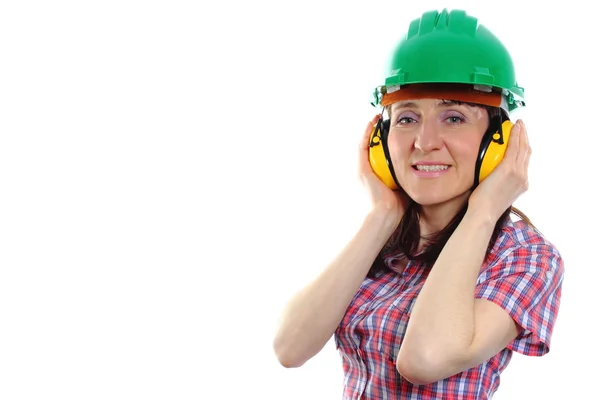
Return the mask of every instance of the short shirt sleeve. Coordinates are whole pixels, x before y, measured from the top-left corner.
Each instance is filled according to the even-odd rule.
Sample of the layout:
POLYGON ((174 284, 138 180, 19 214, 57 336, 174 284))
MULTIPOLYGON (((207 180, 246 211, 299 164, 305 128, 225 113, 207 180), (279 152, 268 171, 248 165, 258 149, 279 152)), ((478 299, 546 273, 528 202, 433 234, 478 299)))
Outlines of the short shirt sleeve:
POLYGON ((500 254, 482 270, 477 282, 475 297, 491 301, 503 308, 521 328, 519 333, 515 340, 509 344, 508 349, 530 356, 541 356, 549 352, 551 337, 559 309, 564 271, 563 261, 558 251, 550 244, 544 242, 537 244, 525 244, 502 250, 500 254))

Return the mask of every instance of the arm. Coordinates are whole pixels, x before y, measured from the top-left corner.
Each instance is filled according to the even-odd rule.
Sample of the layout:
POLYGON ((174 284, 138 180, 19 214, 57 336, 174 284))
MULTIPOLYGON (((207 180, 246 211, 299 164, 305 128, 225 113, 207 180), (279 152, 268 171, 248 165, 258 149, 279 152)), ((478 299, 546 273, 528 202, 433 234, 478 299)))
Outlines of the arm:
POLYGON ((331 337, 340 323, 349 304, 364 279, 377 255, 395 228, 385 211, 374 211, 368 215, 357 233, 342 251, 315 280, 294 296, 288 304, 280 320, 280 324, 274 340, 274 349, 279 362, 285 367, 299 367, 320 351, 331 337))
POLYGON ((482 363, 506 347, 518 334, 517 326, 509 314, 497 305, 486 300, 475 299, 474 294, 476 283, 495 224, 493 220, 483 218, 468 211, 463 220, 447 243, 433 267, 414 305, 403 343, 398 355, 397 364, 398 371, 407 379, 416 384, 425 384, 443 379, 482 363))
POLYGON ((368 123, 359 146, 358 174, 371 199, 372 208, 357 233, 344 249, 320 275, 291 299, 283 313, 275 337, 273 346, 279 362, 286 367, 299 367, 320 351, 331 337, 342 319, 352 299, 360 287, 379 252, 398 225, 408 205, 408 199, 405 194, 391 190, 373 173, 369 161, 369 150, 370 136, 379 117, 377 116, 368 123))

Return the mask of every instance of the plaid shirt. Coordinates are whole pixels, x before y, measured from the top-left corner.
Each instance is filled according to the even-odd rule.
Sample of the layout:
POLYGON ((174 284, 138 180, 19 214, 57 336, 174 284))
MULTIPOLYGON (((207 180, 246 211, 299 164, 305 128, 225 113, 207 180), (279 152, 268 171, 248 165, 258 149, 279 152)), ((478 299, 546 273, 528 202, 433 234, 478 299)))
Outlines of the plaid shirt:
POLYGON ((416 262, 409 262, 404 270, 396 269, 395 262, 403 256, 388 256, 385 260, 388 269, 374 279, 366 278, 351 302, 342 321, 335 333, 335 343, 341 356, 344 374, 344 399, 412 399, 416 400, 433 399, 491 399, 499 385, 500 374, 507 366, 514 351, 531 356, 542 356, 549 351, 551 336, 559 308, 564 270, 561 256, 555 247, 522 221, 514 222, 508 220, 492 250, 486 258, 477 280, 474 297, 491 301, 502 307, 521 328, 518 337, 504 349, 484 363, 445 379, 428 385, 414 385, 402 377, 396 369, 396 360, 409 319, 412 306, 429 273, 416 262))

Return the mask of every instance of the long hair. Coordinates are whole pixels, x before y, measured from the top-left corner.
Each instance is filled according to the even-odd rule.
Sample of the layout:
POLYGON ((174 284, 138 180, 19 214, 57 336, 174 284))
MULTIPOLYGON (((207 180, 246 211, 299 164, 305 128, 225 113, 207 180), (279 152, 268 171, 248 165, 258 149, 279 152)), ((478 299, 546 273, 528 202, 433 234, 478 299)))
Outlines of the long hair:
MULTIPOLYGON (((468 200, 463 206, 443 229, 427 238, 425 248, 422 252, 418 253, 419 244, 422 238, 420 231, 419 218, 421 207, 417 202, 411 201, 399 224, 379 253, 369 271, 368 276, 373 277, 385 269, 384 254, 402 253, 407 259, 423 262, 425 268, 431 268, 449 239, 459 225, 467 211, 468 200)), ((501 216, 496 223, 488 245, 488 252, 492 249, 504 225, 510 217, 510 214, 515 214, 523 221, 535 228, 535 227, 526 215, 511 205, 501 216)), ((490 121, 494 116, 502 115, 503 119, 508 118, 501 109, 486 106, 490 121)), ((475 106, 481 107, 481 105, 466 103, 475 106)))

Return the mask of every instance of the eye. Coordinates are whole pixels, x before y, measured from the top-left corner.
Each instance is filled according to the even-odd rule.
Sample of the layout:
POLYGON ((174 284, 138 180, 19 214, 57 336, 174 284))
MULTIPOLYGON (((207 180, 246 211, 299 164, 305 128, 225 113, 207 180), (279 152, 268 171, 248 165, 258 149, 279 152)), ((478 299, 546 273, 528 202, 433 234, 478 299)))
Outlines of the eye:
POLYGON ((411 112, 402 112, 396 119, 396 125, 404 125, 413 124, 419 121, 417 119, 418 117, 415 113, 411 112))
POLYGON ((464 118, 459 116, 454 115, 452 116, 448 116, 446 119, 445 117, 445 121, 451 124, 459 124, 463 122, 465 122, 465 120, 464 118))
POLYGON ((399 124, 408 124, 416 122, 416 120, 410 117, 400 117, 398 121, 399 124))

